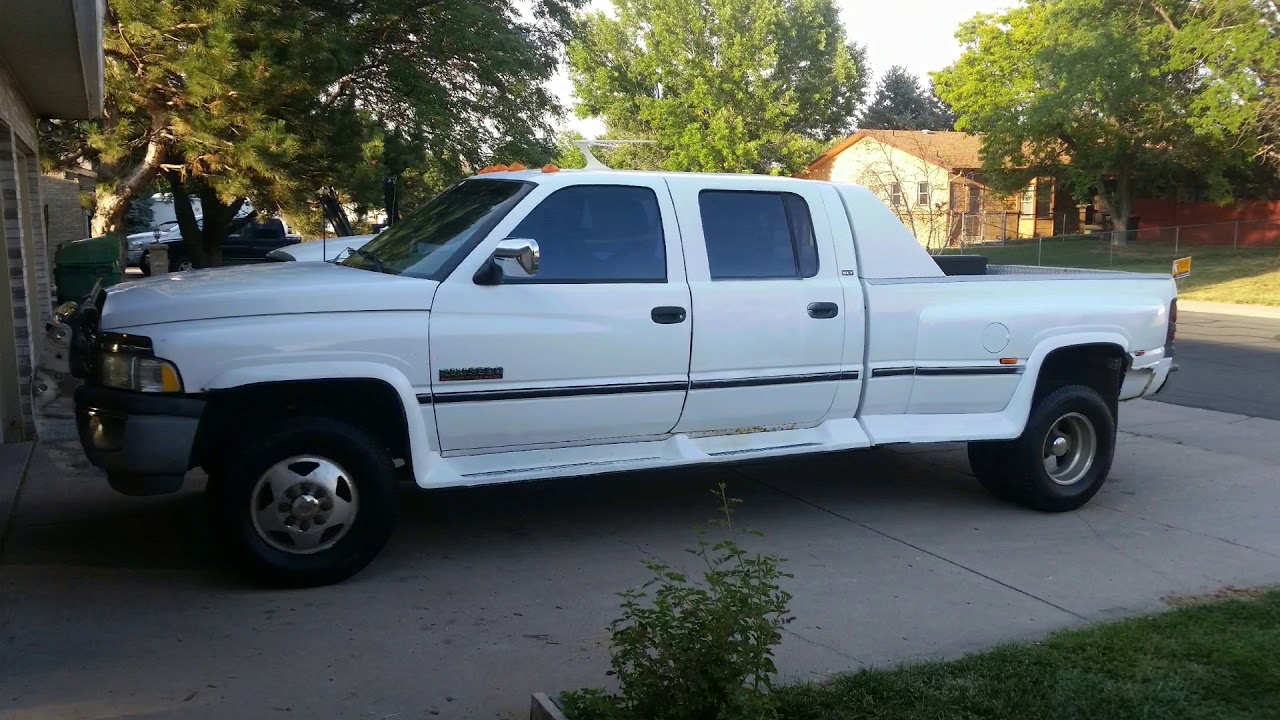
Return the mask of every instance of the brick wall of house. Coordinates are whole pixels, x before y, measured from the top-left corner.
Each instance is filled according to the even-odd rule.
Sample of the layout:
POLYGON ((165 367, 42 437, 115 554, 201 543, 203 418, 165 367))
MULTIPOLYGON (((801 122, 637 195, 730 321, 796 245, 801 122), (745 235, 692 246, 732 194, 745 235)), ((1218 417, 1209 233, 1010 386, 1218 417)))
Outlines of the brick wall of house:
POLYGON ((42 199, 44 206, 44 216, 47 221, 46 234, 50 259, 60 245, 89 237, 88 213, 81 205, 81 183, 75 179, 67 179, 51 175, 44 175, 40 178, 42 199))
POLYGON ((7 126, 17 135, 17 139, 28 148, 37 148, 37 135, 34 115, 25 99, 19 91, 3 59, 0 57, 0 123, 7 126))
POLYGON ((0 241, 0 249, 4 254, 0 284, 0 359, 0 442, 31 438, 34 432, 31 384, 36 353, 37 330, 50 315, 49 264, 46 249, 40 189, 35 118, 4 63, 0 60, 0 241))
POLYGON ((0 300, 0 311, 5 314, 5 330, 12 330, 13 343, 0 342, 0 352, 6 356, 0 364, 6 377, 0 378, 0 391, 6 396, 1 399, 5 413, 1 432, 4 440, 26 439, 34 432, 30 390, 34 356, 32 325, 29 309, 30 290, 28 286, 27 260, 28 256, 25 240, 23 203, 26 199, 21 191, 18 180, 19 156, 16 133, 8 126, 0 125, 0 233, 3 237, 7 276, 0 279, 0 288, 6 292, 0 300))

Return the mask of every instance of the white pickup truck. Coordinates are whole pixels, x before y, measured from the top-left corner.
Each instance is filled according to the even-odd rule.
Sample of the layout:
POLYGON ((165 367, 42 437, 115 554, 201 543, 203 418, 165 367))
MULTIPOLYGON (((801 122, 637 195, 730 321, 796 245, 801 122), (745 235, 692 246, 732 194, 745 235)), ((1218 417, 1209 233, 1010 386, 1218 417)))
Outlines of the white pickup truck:
POLYGON ((459 182, 341 263, 281 263, 191 272, 127 283, 90 295, 73 315, 72 371, 87 381, 75 394, 81 445, 117 490, 133 495, 177 492, 190 468, 203 467, 209 478, 207 493, 232 548, 267 582, 301 585, 335 582, 361 569, 380 551, 391 530, 400 478, 430 489, 849 450, 893 443, 967 442, 974 475, 996 496, 1040 511, 1071 511, 1096 494, 1111 468, 1118 401, 1157 393, 1172 370, 1177 290, 1170 276, 992 266, 982 274, 948 275, 874 195, 858 186, 763 176, 548 170, 487 173, 459 182))

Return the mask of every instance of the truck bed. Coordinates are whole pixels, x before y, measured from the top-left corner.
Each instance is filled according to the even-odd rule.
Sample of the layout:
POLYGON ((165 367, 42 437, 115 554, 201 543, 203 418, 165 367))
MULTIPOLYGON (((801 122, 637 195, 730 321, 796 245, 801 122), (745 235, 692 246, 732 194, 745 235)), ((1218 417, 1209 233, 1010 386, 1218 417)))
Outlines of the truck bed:
POLYGON ((1084 276, 1107 279, 1143 277, 1160 278, 1167 277, 1157 274, 1128 272, 1116 270, 1024 265, 1005 265, 989 264, 986 257, 981 255, 933 255, 933 259, 947 277, 984 276, 1047 276, 1056 277, 1069 276, 1075 279, 1080 279, 1084 276))

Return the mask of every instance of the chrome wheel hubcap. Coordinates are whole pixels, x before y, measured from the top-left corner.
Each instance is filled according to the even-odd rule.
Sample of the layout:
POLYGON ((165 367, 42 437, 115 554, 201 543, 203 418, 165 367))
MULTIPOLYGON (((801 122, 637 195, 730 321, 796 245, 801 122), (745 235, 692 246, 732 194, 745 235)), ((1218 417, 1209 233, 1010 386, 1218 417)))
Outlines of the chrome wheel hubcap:
POLYGON ((193 265, 192 261, 185 260, 178 264, 178 271, 187 271, 193 269, 193 265))
POLYGON ((1091 421, 1081 413, 1070 413, 1060 418, 1051 426, 1044 443, 1043 460, 1045 468, 1050 478, 1054 483, 1065 486, 1072 485, 1080 481, 1092 467, 1097 451, 1097 433, 1091 421))
POLYGON ((343 468, 331 460, 318 456, 295 456, 276 463, 258 479, 250 499, 250 511, 254 527, 262 539, 275 549, 294 554, 310 554, 331 548, 345 536, 354 521, 358 507, 355 485, 343 468))

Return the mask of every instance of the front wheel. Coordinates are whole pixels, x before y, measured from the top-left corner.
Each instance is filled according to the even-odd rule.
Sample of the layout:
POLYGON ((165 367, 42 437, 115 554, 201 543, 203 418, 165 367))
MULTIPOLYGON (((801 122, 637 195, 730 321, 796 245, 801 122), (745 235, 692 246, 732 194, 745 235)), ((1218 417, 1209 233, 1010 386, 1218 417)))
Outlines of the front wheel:
POLYGON ((1082 507, 1100 490, 1109 473, 1114 453, 1116 433, 1115 419, 1110 408, 1095 389, 1074 384, 1057 389, 1045 396, 1033 409, 1023 434, 1015 440, 1002 442, 969 443, 970 466, 982 484, 996 497, 1045 512, 1064 512, 1082 507))
POLYGON ((207 490, 217 523, 247 570, 261 581, 274 585, 297 587, 323 585, 341 581, 365 567, 385 545, 394 523, 397 486, 393 461, 381 445, 358 427, 332 419, 293 417, 240 452, 216 473, 218 481, 207 490))

